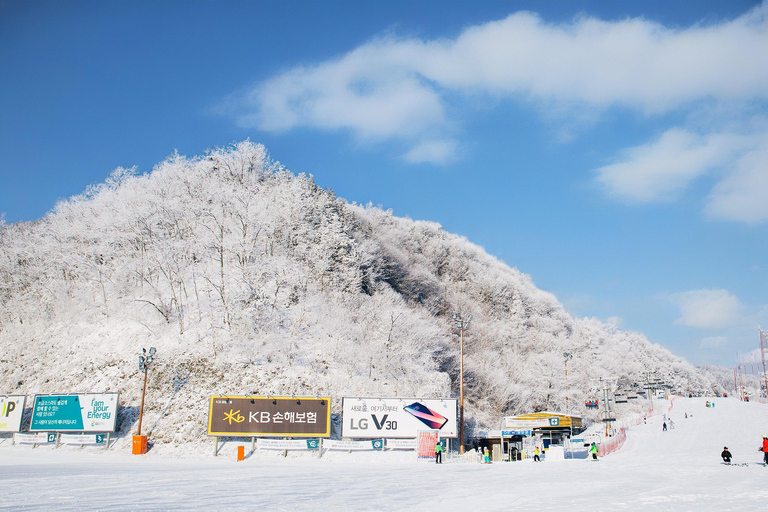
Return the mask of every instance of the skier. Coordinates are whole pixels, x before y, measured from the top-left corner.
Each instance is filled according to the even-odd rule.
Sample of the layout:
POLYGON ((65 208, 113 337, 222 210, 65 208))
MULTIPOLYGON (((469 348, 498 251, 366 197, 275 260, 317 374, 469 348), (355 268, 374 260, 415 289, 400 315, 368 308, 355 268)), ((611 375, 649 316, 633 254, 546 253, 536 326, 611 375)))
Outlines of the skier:
POLYGON ((732 456, 727 447, 724 447, 723 451, 721 454, 721 456, 723 460, 726 464, 730 464, 732 456))
POLYGON ((762 450, 764 454, 764 461, 767 467, 768 465, 768 436, 763 436, 761 451, 762 450))
POLYGON ((671 419, 670 417, 669 422, 669 427, 670 429, 674 429, 675 427, 674 423, 671 419))
POLYGON ((442 454, 444 450, 442 444, 438 441, 435 446, 435 450, 436 464, 441 464, 442 462, 442 454))
POLYGON ((589 450, 589 451, 592 455, 592 460, 598 460, 597 458, 598 448, 595 442, 593 442, 589 450))
POLYGON ((534 456, 533 458, 534 462, 540 462, 540 451, 538 446, 535 446, 534 451, 534 456))
POLYGON ((663 424, 663 431, 667 431, 667 424, 665 421, 663 424))
POLYGON ((486 447, 484 448, 483 459, 483 463, 488 464, 490 464, 491 463, 489 450, 488 451, 488 447, 486 447))

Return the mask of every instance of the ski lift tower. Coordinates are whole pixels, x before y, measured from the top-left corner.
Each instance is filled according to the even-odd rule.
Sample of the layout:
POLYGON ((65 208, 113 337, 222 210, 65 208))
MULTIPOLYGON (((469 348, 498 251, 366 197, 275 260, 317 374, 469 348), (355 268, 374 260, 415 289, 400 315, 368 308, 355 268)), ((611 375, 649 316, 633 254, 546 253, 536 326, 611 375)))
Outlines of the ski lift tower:
POLYGON ((654 404, 653 400, 655 392, 661 386, 664 384, 655 371, 646 371, 646 382, 644 387, 646 391, 646 393, 651 405, 651 415, 653 415, 654 404))
POLYGON ((604 408, 602 421, 605 423, 605 436, 608 437, 609 429, 611 428, 611 424, 616 421, 615 414, 611 409, 609 399, 611 388, 608 383, 604 383, 602 388, 603 392, 604 408))

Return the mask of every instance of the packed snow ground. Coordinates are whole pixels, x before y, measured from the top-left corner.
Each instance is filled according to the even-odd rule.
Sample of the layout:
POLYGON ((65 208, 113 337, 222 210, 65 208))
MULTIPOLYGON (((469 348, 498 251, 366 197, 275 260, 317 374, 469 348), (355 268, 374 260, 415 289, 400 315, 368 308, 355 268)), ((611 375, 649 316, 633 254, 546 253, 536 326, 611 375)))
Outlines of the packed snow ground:
POLYGON ((763 458, 758 450, 762 435, 768 435, 768 405, 740 402, 735 399, 715 399, 715 408, 705 408, 705 398, 678 399, 669 415, 676 428, 663 432, 661 414, 628 431, 627 441, 622 449, 596 462, 584 460, 474 464, 417 462, 411 453, 329 453, 321 459, 309 456, 283 458, 275 454, 257 452, 243 462, 235 462, 236 445, 229 442, 215 459, 211 452, 172 459, 165 455, 136 456, 93 448, 59 448, 0 445, 1 511, 179 511, 188 510, 225 511, 254 510, 384 510, 499 511, 514 510, 685 511, 689 510, 744 511, 765 510, 768 505, 768 468, 758 464, 763 458), (736 463, 751 463, 746 466, 723 466, 718 454, 728 445, 736 463))

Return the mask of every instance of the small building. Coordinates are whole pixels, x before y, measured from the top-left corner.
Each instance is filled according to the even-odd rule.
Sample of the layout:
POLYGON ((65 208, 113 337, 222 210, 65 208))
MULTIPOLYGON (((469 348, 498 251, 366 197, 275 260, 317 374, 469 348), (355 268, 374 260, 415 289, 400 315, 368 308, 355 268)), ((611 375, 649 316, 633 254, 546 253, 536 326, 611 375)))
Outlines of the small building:
POLYGON ((509 417, 504 417, 504 423, 505 429, 516 431, 526 429, 531 430, 531 436, 541 440, 544 448, 548 449, 550 445, 564 445, 565 440, 571 436, 569 435, 580 433, 583 429, 582 418, 562 413, 547 411, 540 412, 509 417))
POLYGON ((562 450, 566 441, 573 434, 578 434, 584 430, 581 417, 573 416, 555 412, 544 411, 536 413, 507 417, 502 420, 502 429, 490 431, 479 436, 477 440, 479 446, 488 446, 495 460, 520 460, 524 454, 530 458, 534 444, 547 451, 552 446, 562 450))

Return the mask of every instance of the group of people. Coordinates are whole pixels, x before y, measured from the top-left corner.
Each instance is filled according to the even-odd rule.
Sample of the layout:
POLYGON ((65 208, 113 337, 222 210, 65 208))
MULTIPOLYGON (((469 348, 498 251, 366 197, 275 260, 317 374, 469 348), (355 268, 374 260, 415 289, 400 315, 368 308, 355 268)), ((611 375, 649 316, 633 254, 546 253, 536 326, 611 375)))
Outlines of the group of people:
MULTIPOLYGON (((436 464, 442 464, 442 455, 445 451, 442 443, 438 441, 435 446, 435 460, 436 464)), ((481 463, 487 464, 491 464, 489 448, 484 446, 481 456, 481 463)), ((588 450, 588 451, 592 456, 592 460, 597 460, 598 448, 595 442, 593 442, 588 450)), ((533 459, 534 462, 541 462, 540 456, 541 454, 539 447, 535 445, 533 453, 534 454, 533 459)), ((480 453, 480 448, 478 447, 478 453, 480 453)))
MULTIPOLYGON (((437 440, 434 450, 435 456, 435 460, 436 464, 442 464, 442 455, 445 451, 443 446, 441 442, 437 440)), ((485 447, 481 455, 481 462, 489 464, 491 463, 488 447, 485 447)), ((478 453, 480 450, 478 447, 478 453)))
MULTIPOLYGON (((759 451, 762 451, 765 465, 768 466, 768 436, 763 436, 762 445, 759 451)), ((733 456, 726 446, 721 453, 721 457, 726 464, 730 464, 733 456)))

